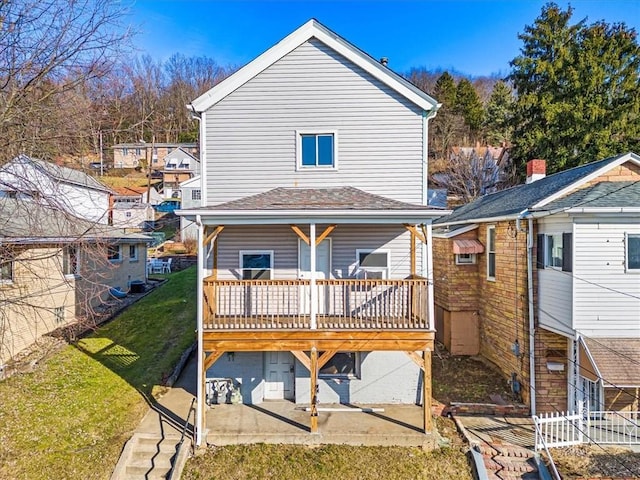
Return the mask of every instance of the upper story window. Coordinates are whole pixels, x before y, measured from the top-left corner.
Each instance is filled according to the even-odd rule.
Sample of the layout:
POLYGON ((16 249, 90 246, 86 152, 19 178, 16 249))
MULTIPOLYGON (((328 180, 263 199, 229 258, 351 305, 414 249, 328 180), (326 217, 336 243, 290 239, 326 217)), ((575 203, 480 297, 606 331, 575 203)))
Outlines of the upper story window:
POLYGON ((356 253, 358 265, 357 266, 358 277, 368 279, 385 279, 389 278, 390 262, 390 252, 386 250, 373 250, 357 249, 356 253))
POLYGON ((129 260, 132 261, 137 261, 138 259, 138 250, 137 245, 129 245, 129 260))
POLYGON ((136 156, 140 156, 141 154, 141 148, 136 148, 135 150, 135 154, 136 156))
POLYGON ((316 167, 327 168, 337 168, 337 132, 297 132, 298 142, 297 148, 298 154, 298 158, 297 163, 298 167, 303 169, 316 167))
POLYGON ((128 153, 129 149, 125 147, 126 148, 122 148, 122 154, 123 156, 127 156, 129 152, 128 153))
POLYGON ((559 233, 539 234, 537 242, 537 267, 541 269, 550 268, 570 272, 572 271, 572 233, 559 233))
POLYGON ((74 246, 68 246, 63 249, 63 271, 64 275, 68 275, 73 276, 80 274, 80 270, 79 255, 78 248, 74 246))
POLYGON ((640 273, 640 234, 626 234, 626 270, 635 272, 640 273))
POLYGON ((201 190, 199 189, 193 189, 191 193, 191 200, 197 201, 201 200, 201 190))
POLYGON ((495 226, 488 226, 487 231, 487 279, 491 280, 495 280, 496 274, 496 230, 495 226))
POLYGON ((0 254, 0 283, 12 283, 14 274, 14 262, 12 258, 8 255, 4 255, 0 254))
POLYGON ((271 273, 273 269, 273 251, 240 251, 240 268, 242 271, 242 280, 268 280, 272 278, 271 273))

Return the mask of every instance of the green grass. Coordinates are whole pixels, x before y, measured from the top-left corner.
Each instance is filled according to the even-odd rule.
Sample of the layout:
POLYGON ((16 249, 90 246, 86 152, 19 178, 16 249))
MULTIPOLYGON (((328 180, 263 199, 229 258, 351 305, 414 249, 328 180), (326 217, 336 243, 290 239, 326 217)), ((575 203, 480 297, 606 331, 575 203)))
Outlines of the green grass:
POLYGON ((444 447, 428 453, 418 448, 394 447, 360 447, 340 445, 329 445, 313 448, 303 446, 258 444, 210 448, 205 454, 189 460, 181 478, 185 480, 215 480, 223 478, 227 480, 256 479, 316 480, 325 479, 356 480, 405 480, 409 479, 438 480, 471 480, 470 469, 461 446, 444 447))
POLYGON ((17 375, 0 384, 0 478, 27 479, 109 479, 122 448, 148 408, 148 402, 160 393, 163 381, 171 372, 182 353, 195 340, 196 312, 196 269, 190 269, 169 275, 166 283, 132 306, 111 322, 41 363, 33 373, 17 375))

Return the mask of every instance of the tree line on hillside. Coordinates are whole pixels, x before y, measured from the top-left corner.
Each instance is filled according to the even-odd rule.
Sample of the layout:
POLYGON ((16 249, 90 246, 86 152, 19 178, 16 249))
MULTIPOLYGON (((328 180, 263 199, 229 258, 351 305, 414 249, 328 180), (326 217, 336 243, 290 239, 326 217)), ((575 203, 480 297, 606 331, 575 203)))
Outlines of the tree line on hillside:
MULTIPOLYGON (((184 106, 235 71, 235 66, 222 66, 210 57, 190 57, 177 53, 164 62, 146 55, 132 56, 132 32, 127 26, 127 12, 117 0, 68 2, 57 0, 12 0, 0 3, 0 164, 22 152, 46 159, 97 154, 101 136, 105 145, 142 140, 162 142, 197 141, 198 126, 184 106)), ((479 145, 508 146, 515 170, 522 173, 524 163, 531 158, 546 158, 549 173, 624 151, 640 149, 640 58, 636 32, 622 23, 610 25, 603 21, 572 23, 573 10, 550 3, 543 7, 540 16, 519 35, 522 45, 519 55, 511 61, 511 71, 505 78, 491 77, 473 78, 416 68, 406 72, 405 77, 443 104, 430 126, 430 157, 436 170, 447 171, 454 147, 479 145)))

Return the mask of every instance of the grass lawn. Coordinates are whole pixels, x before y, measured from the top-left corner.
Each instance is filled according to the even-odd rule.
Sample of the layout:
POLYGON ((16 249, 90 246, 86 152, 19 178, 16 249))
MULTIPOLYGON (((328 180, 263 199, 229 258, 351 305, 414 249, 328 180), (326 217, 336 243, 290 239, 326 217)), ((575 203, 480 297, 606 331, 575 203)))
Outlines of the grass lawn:
POLYGON ((329 479, 352 480, 408 480, 472 480, 462 442, 454 432, 453 422, 443 418, 437 418, 439 431, 453 435, 451 445, 427 453, 420 448, 397 447, 360 447, 340 445, 327 445, 313 448, 304 446, 259 444, 253 445, 241 445, 210 448, 205 454, 189 459, 181 480, 216 480, 222 478, 227 480, 263 479, 312 480, 329 479))
POLYGON ((95 332, 66 347, 37 366, 32 373, 16 375, 0 383, 0 479, 109 479, 124 444, 138 424, 148 407, 148 402, 160 393, 162 381, 169 375, 184 350, 195 340, 196 312, 196 271, 195 267, 169 275, 167 282, 95 332))

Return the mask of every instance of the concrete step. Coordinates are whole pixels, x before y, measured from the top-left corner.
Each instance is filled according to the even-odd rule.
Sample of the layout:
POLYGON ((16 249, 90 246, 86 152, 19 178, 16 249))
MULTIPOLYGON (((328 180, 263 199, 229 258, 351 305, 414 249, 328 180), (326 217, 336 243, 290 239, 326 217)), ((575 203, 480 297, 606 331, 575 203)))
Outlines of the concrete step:
POLYGON ((133 478, 158 479, 165 479, 170 470, 170 467, 156 467, 150 470, 150 466, 145 466, 127 465, 125 472, 124 480, 132 480, 133 478))
POLYGON ((141 466, 151 468, 152 466, 163 467, 170 467, 172 458, 173 458, 174 454, 167 454, 149 455, 144 453, 138 452, 134 452, 131 457, 127 463, 128 466, 141 466))

